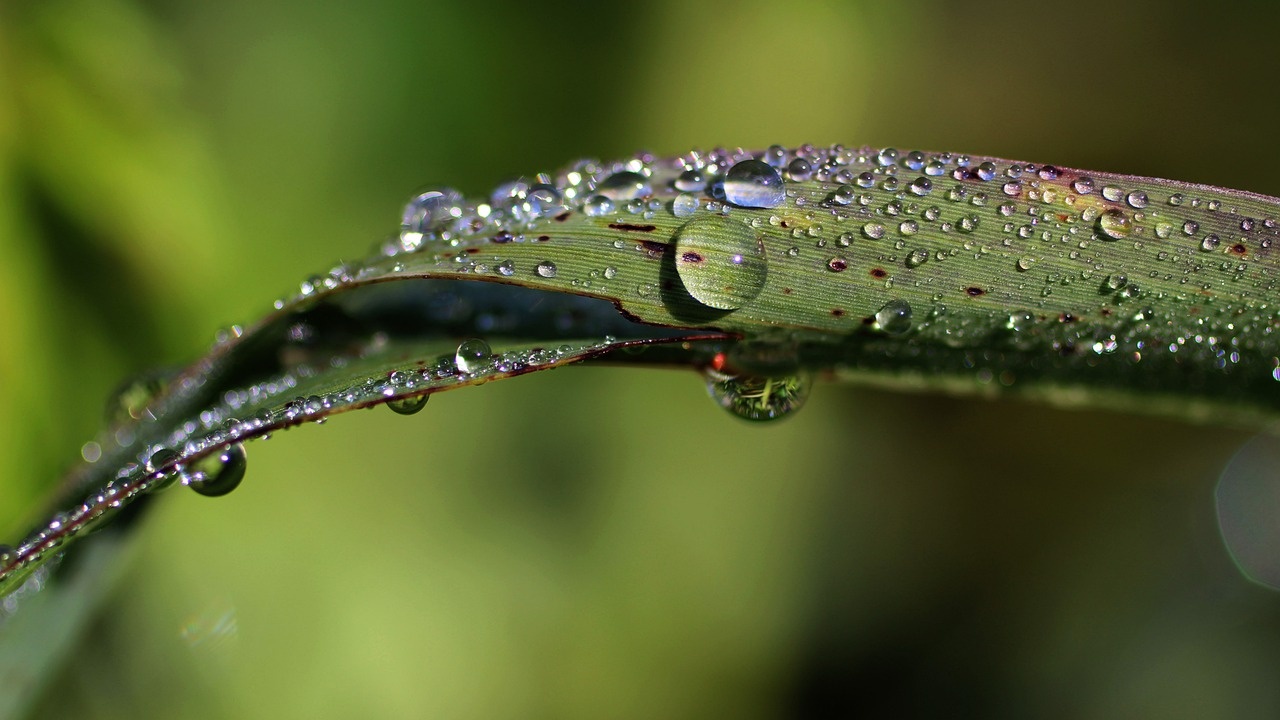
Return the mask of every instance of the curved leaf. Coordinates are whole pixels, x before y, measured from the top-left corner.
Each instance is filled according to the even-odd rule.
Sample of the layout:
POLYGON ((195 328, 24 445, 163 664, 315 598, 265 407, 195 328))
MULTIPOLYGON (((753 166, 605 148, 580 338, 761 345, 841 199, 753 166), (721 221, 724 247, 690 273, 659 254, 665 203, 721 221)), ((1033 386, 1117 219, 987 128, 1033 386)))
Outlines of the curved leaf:
POLYGON ((1205 186, 961 155, 809 146, 753 153, 719 150, 665 159, 643 156, 607 165, 584 160, 559 173, 503 185, 488 202, 468 201, 447 188, 424 193, 408 205, 401 233, 368 262, 310 278, 249 331, 235 327, 209 355, 174 377, 161 392, 134 403, 96 443, 101 455, 72 473, 61 488, 57 513, 2 559, 0 593, 14 590, 40 563, 123 508, 237 442, 333 414, 592 358, 712 367, 721 376, 778 376, 815 368, 846 379, 898 387, 1020 394, 1263 427, 1274 426, 1280 406, 1280 324, 1275 311, 1277 199, 1205 186), (457 358, 459 339, 481 334, 500 351, 457 358))

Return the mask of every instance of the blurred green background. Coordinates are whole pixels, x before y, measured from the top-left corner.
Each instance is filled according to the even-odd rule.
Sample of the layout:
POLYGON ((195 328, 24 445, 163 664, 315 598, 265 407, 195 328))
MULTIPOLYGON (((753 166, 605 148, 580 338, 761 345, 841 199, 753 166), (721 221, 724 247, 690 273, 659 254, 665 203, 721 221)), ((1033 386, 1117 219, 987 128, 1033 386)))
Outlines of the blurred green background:
MULTIPOLYGON (((250 445, 246 484, 222 500, 169 492, 144 521, 128 575, 41 699, 37 717, 547 717, 803 717, 831 708, 872 718, 929 715, 1247 718, 1280 717, 1280 597, 1243 580, 1218 541, 1212 485, 1245 434, 1134 417, 818 386, 805 410, 776 426, 749 426, 713 406, 694 373, 573 368, 438 396, 416 417, 360 412, 250 445)), ((0 4, 0 464, 0 525, 16 540, 26 512, 99 427, 104 398, 126 374, 201 354, 218 327, 255 318, 306 275, 361 256, 396 227, 401 203, 422 184, 449 184, 472 193, 585 156, 615 158, 643 149, 669 155, 694 147, 840 142, 968 152, 1217 184, 1277 195, 1275 10, 1263 5, 876 3, 597 4, 138 0, 47 0, 0 4)))

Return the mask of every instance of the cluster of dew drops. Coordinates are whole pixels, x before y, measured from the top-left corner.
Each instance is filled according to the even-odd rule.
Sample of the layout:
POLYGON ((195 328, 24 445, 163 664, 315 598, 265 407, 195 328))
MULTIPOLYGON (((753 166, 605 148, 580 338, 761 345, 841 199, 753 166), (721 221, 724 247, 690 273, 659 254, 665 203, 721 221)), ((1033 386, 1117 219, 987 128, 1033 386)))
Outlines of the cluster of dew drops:
MULTIPOLYGON (((721 149, 664 159, 645 154, 608 165, 584 159, 559 172, 503 184, 485 201, 472 201, 450 188, 434 188, 417 195, 404 208, 400 235, 380 246, 384 256, 430 251, 457 263, 460 272, 515 274, 526 271, 544 279, 557 277, 556 263, 545 259, 531 268, 519 268, 510 260, 479 262, 466 252, 449 253, 476 237, 500 244, 536 237, 539 221, 565 213, 648 218, 664 213, 684 221, 674 233, 675 266, 684 289, 698 303, 716 310, 735 310, 756 297, 764 288, 768 270, 766 252, 747 223, 727 220, 736 208, 777 208, 785 203, 843 220, 860 215, 868 221, 830 241, 818 235, 817 246, 835 251, 825 265, 832 273, 844 272, 850 264, 837 252, 859 239, 874 242, 893 237, 906 269, 973 249, 976 258, 988 252, 981 243, 954 243, 955 247, 932 250, 911 243, 929 224, 932 237, 953 233, 962 240, 984 223, 997 222, 1006 255, 1018 244, 1035 240, 1066 253, 1081 267, 1079 280, 1094 282, 1121 302, 1149 295, 1142 280, 1116 267, 1107 272, 1091 242, 1112 243, 1188 237, 1200 253, 1222 255, 1222 269, 1242 278, 1246 270, 1236 238, 1229 240, 1214 223, 1164 221, 1157 205, 1183 206, 1223 216, 1236 213, 1219 199, 1172 191, 1159 197, 1110 176, 948 153, 805 145, 790 149, 775 145, 760 153, 721 149), (967 209, 955 218, 932 203, 940 200, 967 209)), ((715 373, 708 382, 713 398, 740 416, 755 419, 781 418, 802 404, 805 392, 776 394, 758 378, 730 379, 715 373)), ((939 301, 930 313, 920 313, 901 298, 889 298, 873 316, 873 329, 893 336, 921 330, 946 309, 939 301)), ((1037 342, 1034 325, 1058 320, 1060 313, 1020 309, 1010 312, 1006 327, 1026 344, 1037 342)), ((1238 216, 1239 237, 1266 251, 1278 234, 1275 220, 1238 216)), ((1201 344, 1225 366, 1240 356, 1227 338, 1191 332, 1169 345, 1201 344)), ((1084 344, 1099 355, 1125 351, 1136 361, 1147 348, 1136 333, 1126 348, 1122 336, 1091 338, 1084 344)), ((1202 261, 1162 251, 1158 260, 1185 264, 1182 283, 1194 282, 1202 261)), ((1049 271, 1035 304, 1046 305, 1056 284, 1068 285, 1074 278, 1049 271)), ((1037 262, 1034 251, 1011 258, 1019 278, 1025 277, 1037 262)), ((614 279, 618 271, 608 266, 581 283, 614 279)), ((955 340, 965 333, 965 327, 953 325, 945 330, 955 340)), ((1134 320, 1152 321, 1145 308, 1134 314, 1134 320)), ((652 286, 639 286, 638 295, 656 291, 652 286)), ((1280 361, 1270 371, 1280 381, 1280 361)), ((986 290, 968 288, 972 296, 986 290)), ((1203 278, 1198 290, 1209 290, 1203 278)))

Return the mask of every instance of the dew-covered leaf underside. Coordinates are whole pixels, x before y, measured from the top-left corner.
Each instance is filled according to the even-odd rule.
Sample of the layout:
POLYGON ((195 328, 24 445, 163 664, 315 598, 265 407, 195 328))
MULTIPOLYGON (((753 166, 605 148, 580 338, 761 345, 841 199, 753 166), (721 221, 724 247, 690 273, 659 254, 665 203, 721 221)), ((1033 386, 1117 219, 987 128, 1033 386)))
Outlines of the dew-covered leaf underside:
POLYGON ((90 458, 63 480, 49 517, 2 559, 0 593, 8 593, 70 541, 169 483, 186 468, 241 441, 340 412, 582 361, 680 365, 746 376, 780 376, 813 369, 825 376, 895 388, 1014 395, 1274 431, 1280 418, 1280 322, 1276 310, 1280 200, 1250 193, 1170 181, 960 155, 807 146, 754 153, 720 150, 662 159, 644 155, 608 165, 584 160, 558 173, 505 184, 487 200, 470 200, 447 188, 421 193, 407 207, 401 230, 374 258, 312 277, 256 326, 228 331, 204 359, 160 381, 95 440, 90 458))

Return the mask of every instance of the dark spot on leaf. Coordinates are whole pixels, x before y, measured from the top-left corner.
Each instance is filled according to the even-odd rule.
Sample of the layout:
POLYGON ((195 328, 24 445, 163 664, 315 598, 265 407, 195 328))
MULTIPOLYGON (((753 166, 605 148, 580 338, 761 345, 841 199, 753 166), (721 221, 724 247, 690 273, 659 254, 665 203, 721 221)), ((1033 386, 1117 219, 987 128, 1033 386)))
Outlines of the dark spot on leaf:
POLYGON ((783 288, 781 292, 785 295, 791 295, 793 291, 791 288, 783 288))
POLYGON ((640 246, 650 258, 660 258, 665 251, 667 246, 659 242, 644 240, 640 240, 640 246))
POLYGON ((1100 309, 1100 313, 1105 317, 1111 316, 1114 312, 1109 308, 1105 307, 1100 309))
POLYGON ((476 247, 470 247, 465 249, 465 254, 475 254, 480 252, 480 248, 476 247))
POLYGON ((888 273, 884 269, 880 268, 875 268, 870 271, 870 275, 875 278, 882 278, 886 277, 888 273))
POLYGON ((1244 244, 1238 243, 1230 247, 1230 251, 1236 255, 1243 256, 1247 254, 1247 249, 1244 244))
POLYGON ((640 232, 651 232, 656 230, 656 226, 649 224, 642 225, 623 223, 610 223, 608 227, 616 230, 640 232))
POLYGON ((696 252, 691 251, 687 251, 681 255, 681 261, 688 263, 702 263, 704 260, 703 256, 696 252))
POLYGON ((845 311, 839 308, 831 309, 831 315, 838 318, 845 316, 845 311))
POLYGON ((570 217, 571 213, 568 211, 564 211, 554 217, 555 220, 559 222, 564 222, 570 217))
POLYGON ((863 317, 862 324, 869 326, 875 324, 876 320, 875 320, 874 316, 863 317))
POLYGON ((790 224, 785 220, 781 220, 780 223, 780 227, 783 228, 789 228, 790 224))
POLYGON ((539 242, 546 242, 550 240, 550 237, 547 235, 540 235, 535 239, 539 242))
POLYGON ((828 268, 834 272, 842 272, 846 270, 848 266, 847 262, 841 258, 832 258, 828 263, 828 268))
POLYGON ((985 290, 975 286, 971 286, 966 288, 966 292, 969 296, 976 297, 985 294, 985 290))
POLYGON ((513 242, 514 236, 508 231, 504 230, 499 232, 491 238, 491 241, 495 243, 502 244, 513 242))
POLYGON ((1058 321, 1061 323, 1073 323, 1077 321, 1077 318, 1069 312, 1064 312, 1059 315, 1058 321))

